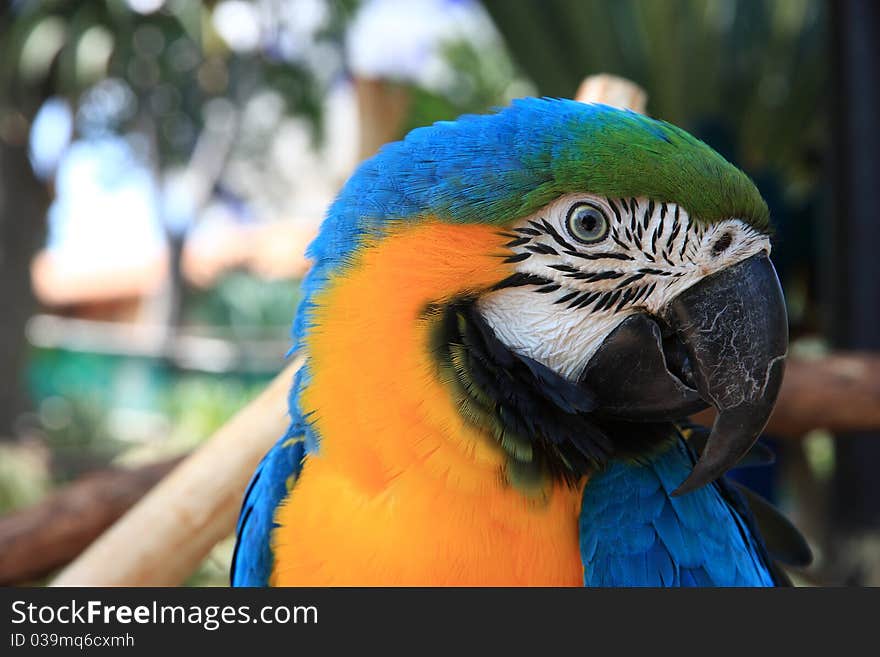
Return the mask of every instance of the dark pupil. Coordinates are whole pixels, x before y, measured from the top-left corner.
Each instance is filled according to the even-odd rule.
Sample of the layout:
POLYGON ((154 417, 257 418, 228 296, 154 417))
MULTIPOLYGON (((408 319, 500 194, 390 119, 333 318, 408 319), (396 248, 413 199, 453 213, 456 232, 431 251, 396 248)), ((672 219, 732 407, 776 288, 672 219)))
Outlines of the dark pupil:
POLYGON ((581 219, 582 228, 587 232, 593 232, 597 228, 598 220, 594 212, 590 211, 587 211, 582 214, 581 219))

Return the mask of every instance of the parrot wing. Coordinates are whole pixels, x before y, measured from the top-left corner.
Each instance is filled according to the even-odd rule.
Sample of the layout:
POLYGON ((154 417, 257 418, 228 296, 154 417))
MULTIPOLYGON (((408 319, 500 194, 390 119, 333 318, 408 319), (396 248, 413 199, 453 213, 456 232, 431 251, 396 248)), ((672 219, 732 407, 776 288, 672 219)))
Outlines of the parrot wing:
POLYGON ((739 498, 740 503, 746 504, 750 514, 759 530, 771 558, 775 561, 793 567, 802 568, 810 565, 813 557, 811 548, 803 535, 775 506, 755 492, 738 482, 725 480, 725 485, 732 486, 739 498))
MULTIPOLYGON (((771 503, 743 484, 727 477, 723 477, 717 481, 722 494, 729 503, 742 514, 746 521, 752 523, 761 537, 772 560, 793 567, 806 567, 812 562, 813 556, 810 546, 799 530, 771 503)), ((768 447, 758 440, 739 462, 737 468, 761 466, 772 464, 775 460, 775 453, 768 447)), ((684 427, 688 445, 699 455, 705 447, 710 429, 689 422, 684 427)))
POLYGON ((248 587, 267 586, 273 565, 270 536, 275 526, 274 518, 275 510, 289 493, 301 471, 305 452, 305 429, 295 423, 284 437, 275 444, 262 460, 255 472, 246 491, 236 530, 236 542, 231 567, 231 584, 237 587, 248 587))
POLYGON ((645 463, 614 462, 585 486, 580 521, 580 539, 585 586, 766 586, 780 583, 746 504, 731 504, 729 487, 714 483, 680 497, 672 497, 671 493, 693 466, 694 455, 682 439, 664 453, 645 463))

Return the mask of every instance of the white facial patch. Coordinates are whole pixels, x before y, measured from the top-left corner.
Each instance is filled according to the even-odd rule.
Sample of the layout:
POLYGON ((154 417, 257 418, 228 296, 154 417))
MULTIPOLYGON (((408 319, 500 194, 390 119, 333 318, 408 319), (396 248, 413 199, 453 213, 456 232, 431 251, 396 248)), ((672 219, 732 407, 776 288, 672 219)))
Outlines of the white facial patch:
POLYGON ((572 194, 561 197, 511 226, 511 249, 518 274, 508 286, 487 294, 478 300, 478 308, 498 337, 513 351, 531 357, 571 380, 576 379, 607 335, 627 316, 640 312, 658 314, 677 295, 709 275, 763 251, 770 254, 769 237, 736 218, 708 225, 691 220, 685 211, 674 204, 653 202, 643 198, 611 200, 586 194, 572 194), (577 210, 587 205, 591 211, 585 215, 577 210), (601 233, 603 215, 607 230, 601 233))
POLYGON ((554 299, 547 295, 536 296, 534 288, 518 287, 493 292, 478 301, 478 308, 499 339, 514 352, 531 357, 568 379, 576 379, 595 349, 625 315, 617 316, 611 313, 590 313, 566 310, 566 305, 554 305, 554 299))

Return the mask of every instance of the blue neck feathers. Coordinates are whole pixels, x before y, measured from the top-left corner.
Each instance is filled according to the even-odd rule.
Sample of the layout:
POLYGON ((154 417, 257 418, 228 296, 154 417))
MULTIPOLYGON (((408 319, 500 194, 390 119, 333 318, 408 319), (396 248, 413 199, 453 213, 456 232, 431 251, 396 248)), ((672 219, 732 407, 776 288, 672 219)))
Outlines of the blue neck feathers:
POLYGON ((616 461, 591 478, 584 491, 579 527, 585 586, 774 586, 774 581, 762 541, 753 530, 745 505, 730 497, 737 494, 718 482, 673 499, 670 494, 685 478, 693 466, 693 455, 682 439, 643 463, 616 461))

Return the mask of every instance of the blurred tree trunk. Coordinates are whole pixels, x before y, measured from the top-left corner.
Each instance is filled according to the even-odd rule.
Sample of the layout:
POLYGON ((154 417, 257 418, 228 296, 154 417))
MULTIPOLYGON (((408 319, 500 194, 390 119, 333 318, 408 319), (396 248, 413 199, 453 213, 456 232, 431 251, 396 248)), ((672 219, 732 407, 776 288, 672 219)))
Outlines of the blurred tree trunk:
MULTIPOLYGON (((827 295, 831 311, 831 339, 836 348, 880 350, 880 296, 878 290, 880 267, 877 250, 880 237, 878 172, 880 168, 880 125, 877 121, 877 109, 880 104, 880 74, 876 65, 880 58, 880 5, 870 0, 843 0, 831 3, 834 22, 835 91, 834 124, 834 181, 835 189, 832 279, 827 295)), ((876 435, 847 437, 838 441, 838 464, 835 487, 838 495, 837 521, 853 528, 880 527, 880 479, 877 475, 877 465, 880 461, 880 442, 876 435)))
POLYGON ((356 77, 354 81, 356 92, 360 127, 359 132, 359 160, 364 160, 376 154, 380 147, 389 142, 402 138, 402 127, 411 100, 409 91, 404 87, 388 80, 372 79, 356 77))
MULTIPOLYGON (((877 176, 880 169, 880 125, 877 121, 877 109, 880 103, 880 6, 872 0, 840 0, 831 3, 834 68, 832 83, 834 146, 832 175, 835 194, 830 273, 826 297, 830 312, 830 336, 835 347, 880 351, 880 296, 878 292, 880 261, 877 256, 877 245, 880 241, 880 222, 877 218, 880 195, 877 176)), ((880 438, 877 433, 839 436, 836 447, 836 464, 834 481, 833 522, 840 533, 833 546, 835 566, 846 583, 880 585, 880 560, 877 556, 880 545, 880 479, 877 475, 877 465, 880 461, 880 438)))
POLYGON ((32 292, 29 273, 30 260, 44 241, 45 224, 44 219, 48 203, 47 189, 35 179, 27 155, 27 123, 20 115, 8 114, 0 127, 0 305, 0 419, 0 438, 11 435, 14 422, 29 406, 25 388, 24 374, 26 354, 25 324, 36 308, 36 301, 32 292))

